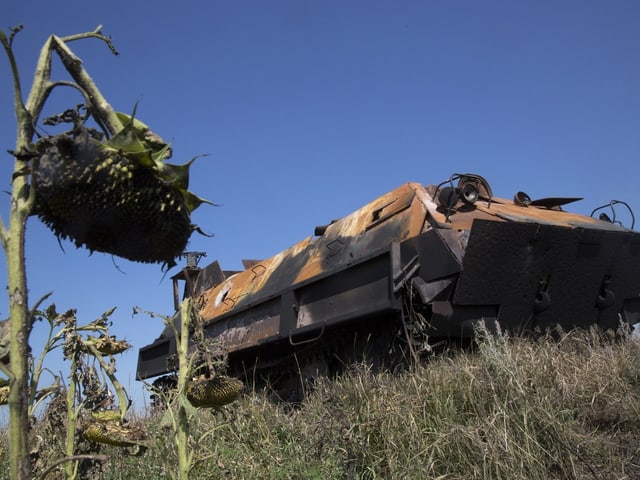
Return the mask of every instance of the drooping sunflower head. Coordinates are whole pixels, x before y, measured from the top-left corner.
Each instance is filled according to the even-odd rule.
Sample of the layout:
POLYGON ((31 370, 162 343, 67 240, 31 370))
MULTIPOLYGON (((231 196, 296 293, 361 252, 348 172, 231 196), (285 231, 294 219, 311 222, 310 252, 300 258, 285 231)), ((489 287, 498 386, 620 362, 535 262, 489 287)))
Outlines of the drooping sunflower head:
POLYGON ((210 378, 202 376, 190 381, 187 386, 186 393, 188 399, 194 407, 203 408, 214 408, 223 406, 233 402, 239 398, 244 388, 244 384, 238 379, 221 375, 210 378))
POLYGON ((170 267, 175 264, 174 259, 183 252, 191 234, 195 228, 190 219, 190 213, 203 202, 210 203, 188 191, 189 169, 194 159, 183 165, 165 163, 172 154, 171 147, 133 116, 118 114, 125 128, 107 140, 99 138, 81 123, 76 122, 75 128, 67 133, 42 138, 35 146, 39 155, 32 172, 32 184, 36 192, 33 212, 59 237, 73 241, 77 247, 108 253, 134 261, 149 263, 163 263, 170 267))

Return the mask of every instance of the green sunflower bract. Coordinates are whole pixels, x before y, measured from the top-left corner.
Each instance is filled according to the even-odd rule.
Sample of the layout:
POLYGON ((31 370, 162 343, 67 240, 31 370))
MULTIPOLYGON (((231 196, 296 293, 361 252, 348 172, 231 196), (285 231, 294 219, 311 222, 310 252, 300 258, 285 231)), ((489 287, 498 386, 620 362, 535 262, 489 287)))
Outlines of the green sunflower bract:
POLYGON ((163 263, 170 267, 176 264, 174 259, 183 252, 190 236, 196 227, 190 221, 190 213, 203 202, 211 203, 188 191, 189 171, 193 159, 184 165, 175 165, 164 162, 172 155, 171 147, 165 143, 144 124, 132 116, 118 113, 125 127, 106 141, 101 141, 95 133, 78 122, 71 132, 42 138, 35 144, 39 157, 34 165, 32 183, 36 190, 33 214, 37 215, 58 237, 72 240, 76 246, 111 254, 135 261, 147 263, 163 263))

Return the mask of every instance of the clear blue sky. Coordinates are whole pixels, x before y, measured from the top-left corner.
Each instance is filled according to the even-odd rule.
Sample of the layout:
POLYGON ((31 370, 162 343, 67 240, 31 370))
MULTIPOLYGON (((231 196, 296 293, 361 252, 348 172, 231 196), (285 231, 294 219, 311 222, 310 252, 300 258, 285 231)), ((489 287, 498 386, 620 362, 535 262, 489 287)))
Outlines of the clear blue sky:
MULTIPOLYGON (((1 29, 24 23, 25 28, 14 41, 26 96, 39 50, 49 34, 66 35, 92 30, 101 23, 121 54, 116 58, 96 39, 69 44, 115 109, 127 112, 139 101, 138 116, 174 146, 174 161, 180 164, 199 154, 210 154, 194 163, 191 189, 222 206, 202 206, 192 217, 212 238, 195 235, 188 249, 208 252, 207 262, 218 258, 225 269, 239 269, 241 258, 266 258, 313 233, 314 226, 344 215, 406 181, 437 183, 455 172, 474 172, 488 179, 496 195, 510 197, 519 189, 533 196, 585 196, 573 209, 585 214, 614 198, 629 202, 640 218, 640 167, 640 1, 576 1, 246 1, 122 2, 4 0, 0 9, 1 29)), ((50 290, 59 309, 77 308, 81 321, 90 321, 112 306, 117 306, 113 331, 136 346, 119 360, 121 379, 137 401, 142 395, 134 379, 137 348, 153 341, 162 329, 160 320, 131 315, 132 306, 167 314, 172 312, 171 283, 158 266, 137 264, 98 253, 91 255, 57 239, 35 218, 28 224, 28 276, 31 302, 50 290)), ((0 153, 14 147, 15 131, 8 64, 3 54, 0 60, 0 153)), ((81 101, 69 91, 54 93, 48 113, 56 113, 81 101)), ((8 190, 12 158, 3 152, 0 173, 8 190)), ((55 68, 55 79, 67 78, 61 68, 55 68)), ((7 314, 6 300, 0 304, 0 318, 7 314)), ((6 222, 8 200, 0 211, 6 222)))

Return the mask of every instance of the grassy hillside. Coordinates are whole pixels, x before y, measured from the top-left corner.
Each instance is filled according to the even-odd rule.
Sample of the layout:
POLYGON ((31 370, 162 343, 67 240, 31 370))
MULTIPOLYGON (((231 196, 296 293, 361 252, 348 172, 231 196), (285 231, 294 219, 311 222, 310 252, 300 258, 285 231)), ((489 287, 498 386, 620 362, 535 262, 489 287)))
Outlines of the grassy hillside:
MULTIPOLYGON (((197 447, 192 479, 232 478, 237 479, 471 479, 640 479, 640 344, 637 339, 614 337, 592 331, 562 335, 559 340, 527 340, 500 335, 481 334, 473 351, 445 353, 398 375, 371 372, 366 365, 354 365, 347 373, 334 380, 319 380, 298 409, 272 404, 264 393, 250 392, 220 413, 200 412, 192 436, 197 447)), ((111 457, 101 468, 93 468, 88 478, 115 479, 147 479, 170 478, 176 463, 170 430, 160 424, 160 417, 150 415, 142 420, 147 424, 152 447, 142 456, 129 456, 116 447, 101 447, 100 453, 111 457)))

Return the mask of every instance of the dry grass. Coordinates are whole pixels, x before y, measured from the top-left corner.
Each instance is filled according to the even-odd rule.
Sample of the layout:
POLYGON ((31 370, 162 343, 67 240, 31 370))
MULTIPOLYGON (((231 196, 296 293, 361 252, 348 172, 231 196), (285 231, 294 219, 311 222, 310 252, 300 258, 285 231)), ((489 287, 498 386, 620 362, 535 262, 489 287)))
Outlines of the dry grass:
MULTIPOLYGON (((318 381, 300 408, 290 409, 271 403, 263 393, 251 393, 219 414, 201 412, 197 432, 192 432, 197 455, 191 479, 231 478, 236 479, 414 479, 425 478, 450 479, 629 479, 640 478, 640 344, 637 340, 603 335, 594 330, 561 335, 559 339, 528 340, 480 332, 477 348, 472 351, 444 354, 399 375, 371 372, 366 365, 358 365, 337 379, 318 381)), ((145 479, 169 477, 175 464, 172 442, 166 430, 152 416, 147 420, 154 445, 143 457, 126 456, 114 448, 104 448, 100 453, 112 455, 108 466, 100 473, 100 479, 145 479)))

